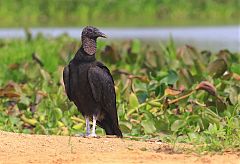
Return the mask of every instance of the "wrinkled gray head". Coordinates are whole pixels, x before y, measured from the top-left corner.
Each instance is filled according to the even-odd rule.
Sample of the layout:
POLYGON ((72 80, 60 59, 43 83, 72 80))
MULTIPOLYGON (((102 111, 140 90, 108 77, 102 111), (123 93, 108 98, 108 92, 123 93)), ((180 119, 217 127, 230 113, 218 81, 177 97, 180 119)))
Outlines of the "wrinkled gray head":
POLYGON ((87 26, 83 29, 82 34, 82 38, 86 38, 85 37, 92 39, 98 39, 96 38, 101 37, 106 38, 107 36, 103 33, 99 31, 100 30, 95 27, 89 26, 87 26))
POLYGON ((97 46, 96 41, 98 37, 101 37, 106 38, 106 35, 98 30, 97 28, 90 26, 88 26, 84 28, 82 32, 82 45, 85 52, 89 55, 94 55, 96 52, 96 48, 97 46))

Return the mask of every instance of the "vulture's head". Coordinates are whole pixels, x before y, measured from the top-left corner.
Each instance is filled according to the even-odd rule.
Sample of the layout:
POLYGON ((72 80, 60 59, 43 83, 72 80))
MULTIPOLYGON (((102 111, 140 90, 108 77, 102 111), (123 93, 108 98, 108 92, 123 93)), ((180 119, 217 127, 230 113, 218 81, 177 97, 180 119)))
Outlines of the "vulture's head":
POLYGON ((97 27, 88 26, 84 28, 82 32, 82 38, 88 38, 96 40, 98 37, 102 37, 104 38, 108 37, 103 33, 98 30, 100 29, 95 28, 97 27))
POLYGON ((82 45, 85 52, 89 55, 94 55, 96 52, 96 46, 97 48, 96 41, 99 36, 100 37, 106 38, 107 36, 103 33, 99 31, 100 30, 96 28, 91 26, 88 26, 84 28, 82 32, 82 45))

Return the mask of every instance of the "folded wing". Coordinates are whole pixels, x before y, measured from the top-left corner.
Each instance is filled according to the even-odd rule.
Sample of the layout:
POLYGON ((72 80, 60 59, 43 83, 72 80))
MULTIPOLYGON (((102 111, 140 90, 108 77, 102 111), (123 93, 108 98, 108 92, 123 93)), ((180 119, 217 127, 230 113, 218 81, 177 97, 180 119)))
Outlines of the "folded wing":
POLYGON ((100 103, 103 111, 102 111, 105 115, 104 119, 98 122, 99 125, 103 127, 106 131, 107 134, 116 135, 122 138, 122 134, 120 128, 119 130, 116 103, 116 97, 113 78, 112 77, 107 67, 102 64, 102 63, 98 62, 96 66, 91 67, 88 71, 88 80, 90 84, 93 96, 96 102, 100 103))
POLYGON ((70 73, 69 64, 68 66, 64 67, 63 75, 63 79, 66 93, 70 101, 72 101, 71 95, 70 82, 70 73))

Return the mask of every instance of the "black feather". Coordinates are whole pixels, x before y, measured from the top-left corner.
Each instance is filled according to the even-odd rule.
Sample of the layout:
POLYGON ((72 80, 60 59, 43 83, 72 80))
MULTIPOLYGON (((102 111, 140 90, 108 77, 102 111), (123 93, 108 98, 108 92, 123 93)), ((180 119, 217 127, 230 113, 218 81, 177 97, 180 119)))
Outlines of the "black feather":
POLYGON ((70 91, 71 93, 70 86, 70 76, 69 71, 70 73, 69 66, 65 66, 67 67, 64 67, 63 74, 63 78, 65 87, 65 91, 70 101, 72 100, 71 98, 71 94, 70 91))

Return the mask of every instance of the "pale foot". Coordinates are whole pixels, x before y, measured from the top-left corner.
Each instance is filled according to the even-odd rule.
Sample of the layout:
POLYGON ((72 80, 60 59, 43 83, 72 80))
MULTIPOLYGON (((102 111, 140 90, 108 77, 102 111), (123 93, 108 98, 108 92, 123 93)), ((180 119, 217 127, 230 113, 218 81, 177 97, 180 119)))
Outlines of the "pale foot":
POLYGON ((96 138, 99 137, 94 133, 92 133, 88 136, 96 138))

